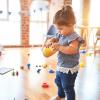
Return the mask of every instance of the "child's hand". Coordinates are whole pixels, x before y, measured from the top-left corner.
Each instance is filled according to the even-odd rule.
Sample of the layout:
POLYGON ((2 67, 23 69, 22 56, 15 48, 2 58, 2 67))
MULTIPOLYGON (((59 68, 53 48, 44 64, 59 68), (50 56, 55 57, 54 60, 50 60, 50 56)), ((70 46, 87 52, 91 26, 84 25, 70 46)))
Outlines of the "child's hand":
POLYGON ((46 47, 50 47, 52 45, 52 41, 50 39, 46 41, 45 46, 46 47))
POLYGON ((51 46, 52 50, 53 50, 56 51, 54 50, 59 51, 59 47, 60 47, 59 43, 53 43, 51 46))
POLYGON ((55 38, 51 38, 50 41, 54 43, 56 43, 60 40, 56 38, 55 38))
POLYGON ((52 39, 48 39, 46 42, 45 46, 48 47, 52 45, 53 43, 57 43, 58 41, 58 39, 54 38, 50 38, 52 39))

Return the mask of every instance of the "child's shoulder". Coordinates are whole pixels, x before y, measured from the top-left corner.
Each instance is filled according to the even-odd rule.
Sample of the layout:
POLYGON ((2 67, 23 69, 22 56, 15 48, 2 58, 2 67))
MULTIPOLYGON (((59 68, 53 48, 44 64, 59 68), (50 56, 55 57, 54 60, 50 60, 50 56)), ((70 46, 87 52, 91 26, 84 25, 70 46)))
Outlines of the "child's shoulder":
POLYGON ((76 38, 80 36, 75 32, 71 33, 68 37, 70 39, 76 38))
POLYGON ((85 40, 76 32, 74 32, 71 34, 70 35, 68 38, 69 42, 76 40, 80 41, 78 42, 83 42, 85 40))

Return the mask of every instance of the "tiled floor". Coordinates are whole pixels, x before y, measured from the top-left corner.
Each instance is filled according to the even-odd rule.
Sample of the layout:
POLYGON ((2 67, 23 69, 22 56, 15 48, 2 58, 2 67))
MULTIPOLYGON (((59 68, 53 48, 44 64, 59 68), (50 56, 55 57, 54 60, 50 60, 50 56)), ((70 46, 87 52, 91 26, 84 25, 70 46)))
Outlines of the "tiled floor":
MULTIPOLYGON (((13 49, 8 48, 10 49, 6 49, 3 51, 3 55, 0 58, 0 68, 5 67, 10 68, 14 68, 14 72, 18 71, 19 75, 17 76, 13 76, 12 73, 13 71, 7 73, 3 75, 0 75, 0 100, 49 100, 52 96, 56 95, 56 93, 57 89, 55 83, 54 85, 55 74, 52 74, 48 73, 48 69, 52 67, 55 71, 55 64, 56 60, 55 56, 53 56, 47 59, 43 57, 42 53, 40 48, 34 48, 30 49, 24 48, 11 48, 13 49), (49 84, 49 88, 42 88, 42 84, 45 82, 46 82, 49 84), (48 67, 46 68, 41 67, 41 65, 48 63, 48 67), (24 66, 24 70, 22 70, 21 71, 20 66, 24 66), (30 69, 27 68, 27 64, 30 64, 30 69), (40 70, 40 72, 37 71, 40 70)), ((76 81, 75 87, 76 93, 76 100, 100 100, 100 54, 98 51, 94 57, 94 54, 90 55, 91 56, 85 54, 81 54, 81 57, 80 62, 82 62, 86 65, 85 66, 84 68, 80 68, 76 81)))

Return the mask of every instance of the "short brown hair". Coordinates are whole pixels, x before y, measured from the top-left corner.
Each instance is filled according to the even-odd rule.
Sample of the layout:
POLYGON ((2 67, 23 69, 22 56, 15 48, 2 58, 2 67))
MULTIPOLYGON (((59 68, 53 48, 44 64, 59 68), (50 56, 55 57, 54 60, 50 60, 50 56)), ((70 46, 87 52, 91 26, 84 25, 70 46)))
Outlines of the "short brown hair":
POLYGON ((67 5, 68 6, 64 6, 61 10, 57 11, 54 17, 53 22, 54 24, 61 25, 66 25, 73 24, 73 26, 76 22, 75 17, 73 10, 71 6, 67 5))

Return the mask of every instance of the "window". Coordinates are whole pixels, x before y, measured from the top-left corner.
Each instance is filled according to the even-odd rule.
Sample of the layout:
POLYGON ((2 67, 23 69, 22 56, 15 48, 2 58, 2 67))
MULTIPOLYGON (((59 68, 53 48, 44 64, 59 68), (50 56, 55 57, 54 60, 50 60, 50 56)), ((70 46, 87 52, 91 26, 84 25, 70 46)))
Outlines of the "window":
MULTIPOLYGON (((98 12, 100 8, 100 1, 99 0, 95 0, 94 2, 94 0, 90 0, 90 7, 89 20, 89 26, 91 29, 91 31, 89 37, 89 44, 90 46, 94 46, 94 44, 97 38, 96 37, 97 27, 100 27, 100 13, 98 12)), ((97 43, 100 45, 100 42, 97 43)))
POLYGON ((35 44, 39 45, 37 44, 42 44, 46 33, 47 33, 47 25, 48 11, 48 2, 46 1, 39 0, 41 1, 37 0, 35 1, 33 1, 31 6, 30 9, 30 44, 35 44))
POLYGON ((72 6, 75 13, 76 21, 78 23, 75 23, 79 26, 82 25, 82 4, 83 0, 78 0, 80 1, 74 0, 72 2, 72 6))
POLYGON ((2 19, 0 21, 0 44, 5 45, 19 45, 20 43, 20 17, 19 13, 20 9, 20 0, 0 0, 0 5, 4 6, 2 8, 3 12, 5 12, 5 15, 2 15, 2 19), (7 20, 2 20, 5 19, 7 20), (7 11, 7 15, 6 13, 7 11))
POLYGON ((88 18, 90 18, 89 22, 89 26, 92 27, 100 27, 100 15, 99 11, 100 7, 100 1, 98 0, 89 0, 91 1, 90 4, 90 17, 88 18))
POLYGON ((8 8, 8 1, 6 0, 0 0, 0 20, 7 20, 8 18, 8 10, 7 12, 8 8))

